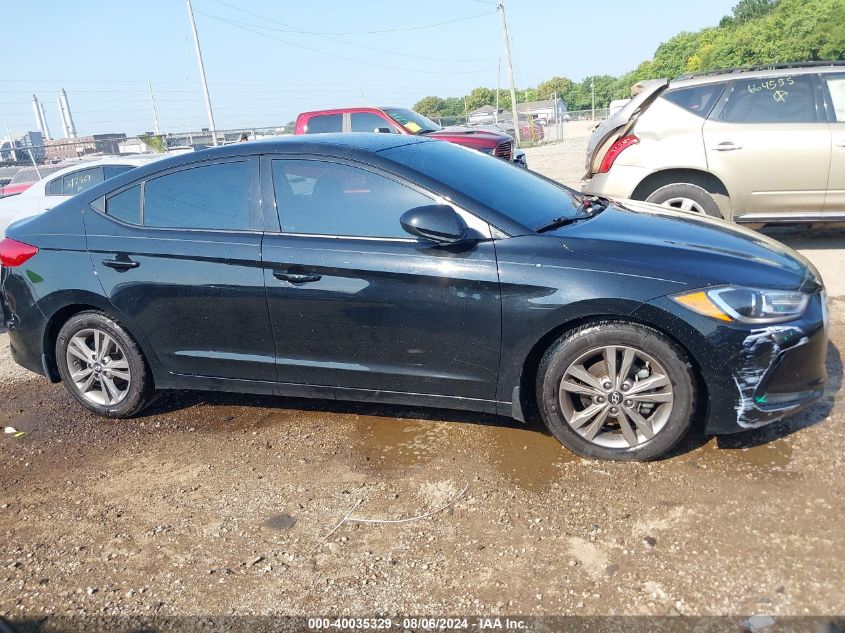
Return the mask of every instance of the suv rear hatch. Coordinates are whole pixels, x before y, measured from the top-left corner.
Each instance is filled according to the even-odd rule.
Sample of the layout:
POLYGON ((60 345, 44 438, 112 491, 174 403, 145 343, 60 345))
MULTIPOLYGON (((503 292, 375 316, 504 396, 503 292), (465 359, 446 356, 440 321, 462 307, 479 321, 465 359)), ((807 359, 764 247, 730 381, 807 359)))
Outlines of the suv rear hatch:
POLYGON ((629 102, 603 122, 595 129, 588 143, 587 151, 585 179, 591 178, 598 171, 605 154, 617 139, 628 134, 632 129, 641 113, 665 90, 669 82, 665 79, 656 79, 642 82, 636 85, 641 89, 629 102))

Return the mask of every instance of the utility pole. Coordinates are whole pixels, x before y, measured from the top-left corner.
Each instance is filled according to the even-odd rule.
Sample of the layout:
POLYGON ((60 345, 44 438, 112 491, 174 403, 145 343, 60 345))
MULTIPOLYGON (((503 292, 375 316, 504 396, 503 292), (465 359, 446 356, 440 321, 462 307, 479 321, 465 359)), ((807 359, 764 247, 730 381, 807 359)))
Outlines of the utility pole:
POLYGON ((213 145, 217 146, 216 128, 214 120, 212 107, 204 68, 199 40, 192 7, 191 0, 186 0, 187 8, 195 44, 196 53, 205 100, 213 145))
POLYGON ((592 106, 591 115, 591 119, 595 121, 595 88, 594 79, 591 79, 591 100, 592 106))
POLYGON ((510 47, 510 43, 504 5, 504 0, 499 0, 497 7, 500 13, 505 50, 506 60, 508 70, 510 89, 512 111, 514 122, 514 131, 517 148, 520 144, 519 121, 516 106, 516 93, 510 47))
POLYGON ((149 93, 151 101, 152 108, 154 119, 154 127, 156 136, 161 134, 161 133, 153 92, 151 84, 151 81, 148 80, 149 93))
POLYGON ((495 105, 494 120, 495 124, 498 124, 498 115, 500 104, 500 91, 501 69, 501 56, 498 61, 497 80, 496 101, 495 105))

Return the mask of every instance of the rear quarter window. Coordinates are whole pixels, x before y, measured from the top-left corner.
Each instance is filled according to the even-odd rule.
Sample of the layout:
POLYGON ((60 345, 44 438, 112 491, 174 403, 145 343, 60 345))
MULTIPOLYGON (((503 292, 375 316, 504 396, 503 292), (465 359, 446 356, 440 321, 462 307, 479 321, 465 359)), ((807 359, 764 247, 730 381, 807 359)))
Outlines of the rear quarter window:
POLYGON ((687 111, 703 118, 707 117, 724 90, 726 83, 724 82, 693 86, 668 90, 662 95, 664 99, 672 103, 681 107, 687 111))

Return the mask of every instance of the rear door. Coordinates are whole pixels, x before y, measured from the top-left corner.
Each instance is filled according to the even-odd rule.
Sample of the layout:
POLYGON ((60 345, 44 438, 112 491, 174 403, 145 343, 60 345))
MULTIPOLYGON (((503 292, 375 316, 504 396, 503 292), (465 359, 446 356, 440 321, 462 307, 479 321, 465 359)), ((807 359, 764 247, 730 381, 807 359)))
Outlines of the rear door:
POLYGON ((748 78, 734 81, 704 126, 703 133, 709 171, 722 180, 729 192, 734 220, 775 219, 811 219, 819 217, 823 206, 830 164, 830 134, 821 103, 817 76, 808 74, 784 75, 748 78))
MULTIPOLYGON (((472 245, 445 247, 417 240, 403 231, 398 219, 406 210, 435 202, 436 197, 397 177, 362 166, 328 158, 303 159, 264 157, 264 199, 275 201, 277 213, 267 221, 281 222, 279 231, 265 234, 263 249, 268 302, 277 349, 278 381, 289 383, 494 400, 498 373, 501 320, 498 275, 493 242, 483 241, 472 245)), ((489 225, 465 213, 470 225, 489 236, 489 225)))
POLYGON ((124 188, 106 197, 98 211, 85 214, 88 244, 95 270, 110 301, 140 328, 167 372, 178 374, 274 381, 275 370, 273 338, 268 316, 261 263, 262 222, 258 199, 258 158, 242 157, 187 165, 124 188))
POLYGON ((823 211, 823 219, 835 217, 839 219, 845 216, 845 72, 825 74, 823 78, 829 126, 831 131, 831 159, 826 196, 823 211))

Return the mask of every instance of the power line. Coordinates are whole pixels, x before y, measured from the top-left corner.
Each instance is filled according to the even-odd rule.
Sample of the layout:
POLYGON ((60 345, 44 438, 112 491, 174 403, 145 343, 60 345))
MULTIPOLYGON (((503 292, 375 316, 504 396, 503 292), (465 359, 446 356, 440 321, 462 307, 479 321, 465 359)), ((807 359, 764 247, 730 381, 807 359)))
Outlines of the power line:
POLYGON ((231 20, 207 14, 203 14, 208 17, 263 37, 318 54, 368 66, 417 74, 450 75, 476 75, 490 70, 457 71, 427 70, 414 69, 405 67, 399 67, 361 60, 325 51, 309 46, 292 42, 240 24, 231 20))
MULTIPOLYGON (((378 48, 347 41, 334 37, 320 33, 311 32, 291 26, 289 29, 283 29, 261 25, 254 24, 250 24, 217 16, 200 10, 194 12, 200 14, 239 26, 260 29, 268 31, 293 33, 297 34, 310 35, 345 45, 390 55, 423 60, 441 62, 468 62, 489 61, 496 58, 449 58, 425 56, 402 53, 397 51, 378 48)), ((269 20, 271 18, 263 18, 269 20)))
POLYGON ((268 20, 289 27, 293 33, 297 32, 306 33, 313 35, 366 35, 423 30, 470 20, 493 14, 497 11, 490 11, 483 13, 430 24, 408 27, 399 27, 388 29, 365 31, 329 32, 306 31, 302 29, 298 29, 282 22, 250 11, 223 1, 224 0, 213 0, 217 3, 253 16, 268 20))

